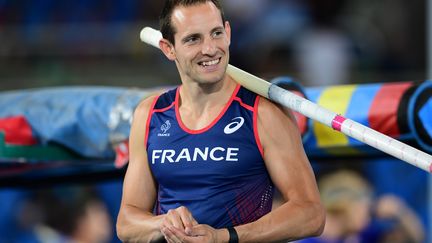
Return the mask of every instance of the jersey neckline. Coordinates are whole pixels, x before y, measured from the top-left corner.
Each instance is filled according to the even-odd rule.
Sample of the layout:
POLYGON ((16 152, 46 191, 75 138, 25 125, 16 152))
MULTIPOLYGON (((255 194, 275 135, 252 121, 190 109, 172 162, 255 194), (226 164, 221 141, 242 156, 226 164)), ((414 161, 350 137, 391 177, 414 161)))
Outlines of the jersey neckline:
POLYGON ((237 84, 230 98, 226 104, 225 105, 225 106, 216 118, 208 125, 203 128, 195 130, 193 129, 189 129, 183 122, 180 115, 179 108, 179 97, 180 99, 179 91, 181 87, 181 86, 177 88, 176 92, 175 101, 175 112, 176 118, 181 129, 186 132, 192 134, 198 134, 206 132, 216 124, 226 112, 236 96, 241 86, 237 84))

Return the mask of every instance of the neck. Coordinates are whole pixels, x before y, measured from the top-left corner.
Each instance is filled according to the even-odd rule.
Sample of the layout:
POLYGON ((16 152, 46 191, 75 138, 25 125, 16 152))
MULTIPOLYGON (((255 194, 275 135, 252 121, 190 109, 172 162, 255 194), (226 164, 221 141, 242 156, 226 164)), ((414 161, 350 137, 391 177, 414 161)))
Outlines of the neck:
POLYGON ((228 101, 232 94, 237 84, 234 80, 227 76, 226 78, 217 83, 207 84, 187 83, 183 83, 183 84, 180 90, 180 107, 188 107, 196 111, 201 111, 211 107, 216 106, 224 105, 228 101))
POLYGON ((178 108, 179 114, 184 125, 188 128, 194 130, 203 129, 213 122, 223 110, 229 101, 237 85, 230 77, 220 82, 211 85, 183 84, 179 91, 180 96, 178 102, 178 108))

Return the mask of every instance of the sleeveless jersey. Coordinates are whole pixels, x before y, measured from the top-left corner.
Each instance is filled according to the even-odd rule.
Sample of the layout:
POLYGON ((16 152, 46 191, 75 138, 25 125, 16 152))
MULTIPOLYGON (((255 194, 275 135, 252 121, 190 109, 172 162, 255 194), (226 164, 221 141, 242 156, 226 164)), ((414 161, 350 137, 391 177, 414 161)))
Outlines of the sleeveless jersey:
POLYGON ((157 98, 153 103, 147 123, 146 143, 150 168, 157 183, 157 200, 155 206, 155 214, 165 214, 168 210, 183 206, 188 208, 198 223, 211 225, 216 228, 228 227, 252 222, 267 214, 271 209, 273 194, 273 186, 263 160, 263 153, 257 131, 257 109, 259 96, 238 85, 228 103, 216 119, 208 126, 199 130, 190 130, 182 123, 179 113, 179 88, 168 91, 157 98))

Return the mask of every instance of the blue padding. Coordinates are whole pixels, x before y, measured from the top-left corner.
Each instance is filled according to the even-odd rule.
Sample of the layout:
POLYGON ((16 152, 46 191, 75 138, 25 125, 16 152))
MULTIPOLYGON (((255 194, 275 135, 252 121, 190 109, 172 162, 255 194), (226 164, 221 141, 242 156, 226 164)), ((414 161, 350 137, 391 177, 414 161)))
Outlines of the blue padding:
POLYGON ((415 120, 417 115, 421 119, 423 127, 424 127, 431 138, 432 132, 432 112, 431 114, 432 108, 432 97, 427 101, 420 110, 418 114, 415 113, 417 102, 420 96, 423 92, 427 92, 428 89, 432 89, 432 81, 428 80, 423 83, 419 86, 411 97, 409 101, 408 109, 407 114, 408 112, 408 123, 410 130, 413 134, 415 139, 421 147, 424 150, 429 153, 432 153, 432 146, 423 140, 418 131, 415 125, 415 120))
POLYGON ((419 116, 426 131, 429 135, 431 138, 432 136, 432 96, 419 111, 419 116))

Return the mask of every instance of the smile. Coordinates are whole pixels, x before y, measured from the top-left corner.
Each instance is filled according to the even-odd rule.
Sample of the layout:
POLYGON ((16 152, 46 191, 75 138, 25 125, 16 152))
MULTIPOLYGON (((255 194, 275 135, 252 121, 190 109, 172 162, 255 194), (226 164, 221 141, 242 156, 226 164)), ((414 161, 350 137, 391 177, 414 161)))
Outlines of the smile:
POLYGON ((216 65, 220 63, 221 59, 222 58, 218 58, 218 59, 207 61, 199 62, 198 64, 203 66, 206 67, 216 65))

